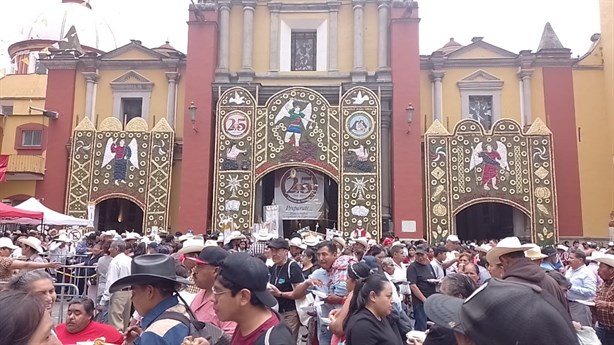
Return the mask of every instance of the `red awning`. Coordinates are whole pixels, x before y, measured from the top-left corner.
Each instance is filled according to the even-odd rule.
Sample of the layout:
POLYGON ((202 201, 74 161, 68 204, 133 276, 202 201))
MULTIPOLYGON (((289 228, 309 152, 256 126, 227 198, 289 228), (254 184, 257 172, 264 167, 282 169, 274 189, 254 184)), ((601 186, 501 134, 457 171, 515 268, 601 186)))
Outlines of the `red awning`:
POLYGON ((40 224, 45 213, 39 212, 24 211, 10 206, 0 202, 0 223, 32 224, 40 224))

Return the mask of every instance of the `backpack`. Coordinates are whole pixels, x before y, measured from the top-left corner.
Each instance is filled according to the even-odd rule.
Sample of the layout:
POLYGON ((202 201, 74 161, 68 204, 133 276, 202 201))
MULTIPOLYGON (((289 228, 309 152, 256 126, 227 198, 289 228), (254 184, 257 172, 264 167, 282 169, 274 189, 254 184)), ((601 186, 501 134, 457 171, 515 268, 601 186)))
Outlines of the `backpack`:
POLYGON ((257 339, 254 344, 257 345, 295 345, 296 343, 291 332, 287 325, 283 321, 283 319, 280 319, 280 324, 270 328, 265 332, 262 333, 257 339), (273 340, 273 342, 270 341, 273 340))
POLYGON ((153 321, 168 319, 175 320, 180 322, 189 328, 189 335, 195 338, 200 337, 205 338, 212 345, 230 345, 232 338, 221 329, 211 324, 188 318, 188 317, 181 313, 172 311, 166 311, 153 321))

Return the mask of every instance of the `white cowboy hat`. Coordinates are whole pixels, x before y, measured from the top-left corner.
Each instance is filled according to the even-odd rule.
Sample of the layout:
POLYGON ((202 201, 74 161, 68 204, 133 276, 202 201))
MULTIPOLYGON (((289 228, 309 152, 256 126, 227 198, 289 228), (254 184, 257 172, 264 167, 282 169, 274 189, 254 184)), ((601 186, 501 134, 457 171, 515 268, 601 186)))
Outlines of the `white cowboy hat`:
POLYGON ((217 240, 216 239, 217 243, 223 243, 224 241, 224 236, 223 234, 219 234, 217 240))
POLYGON ((205 245, 204 239, 202 238, 192 238, 187 240, 183 243, 183 247, 178 251, 178 254, 182 254, 198 252, 199 253, 204 249, 205 245))
POLYGON ((259 229, 258 232, 254 232, 252 235, 256 241, 268 241, 275 237, 275 235, 271 234, 267 228, 263 227, 259 229))
POLYGON ((320 241, 319 240, 316 236, 310 235, 308 235, 303 238, 303 242, 305 246, 313 247, 317 246, 320 241))
POLYGON ((503 239, 493 248, 487 252, 486 257, 489 264, 495 265, 500 263, 499 257, 506 254, 521 251, 523 252, 533 247, 529 244, 522 245, 517 237, 508 237, 503 239))
POLYGON ((456 242, 460 242, 460 241, 457 235, 449 235, 446 239, 446 241, 456 242))
POLYGON ((28 246, 32 248, 40 254, 42 254, 44 251, 41 245, 41 241, 39 239, 30 236, 26 238, 22 238, 18 240, 19 242, 28 246))
POLYGON ((218 242, 214 241, 216 240, 209 240, 205 241, 204 245, 205 249, 207 247, 216 247, 218 246, 218 242))
POLYGON ((362 245, 367 249, 369 246, 367 238, 363 237, 358 238, 354 239, 353 243, 358 243, 362 245))
POLYGON ((188 240, 194 238, 194 235, 192 234, 183 234, 185 235, 181 235, 178 239, 179 242, 183 242, 188 240))
POLYGON ((565 252, 569 250, 569 248, 561 244, 557 245, 556 248, 557 250, 561 250, 565 251, 565 252))
POLYGON ((406 247, 405 243, 404 243, 400 241, 394 241, 392 244, 392 246, 399 246, 406 247))
POLYGON ((109 230, 104 232, 103 231, 102 236, 110 236, 114 237, 118 235, 117 231, 115 230, 109 230))
POLYGON ((603 256, 595 259, 595 261, 602 263, 603 263, 609 266, 614 267, 614 255, 610 254, 604 254, 603 256))
POLYGON ((297 237, 293 238, 289 241, 289 246, 291 247, 293 246, 299 248, 303 250, 306 249, 307 246, 303 244, 301 239, 297 237))
POLYGON ((228 242, 239 239, 239 240, 246 239, 246 237, 239 231, 232 231, 230 236, 228 240, 228 242))
POLYGON ((127 232, 125 236, 125 240, 139 240, 141 237, 138 233, 132 232, 127 232))
POLYGON ((603 258, 606 254, 600 251, 593 251, 591 255, 592 256, 588 256, 585 258, 589 261, 599 261, 596 259, 603 258))
POLYGON ((1 239, 0 237, 0 248, 8 248, 12 250, 14 250, 18 248, 18 246, 15 246, 10 238, 6 237, 2 237, 1 239))
POLYGON ((533 246, 531 248, 525 251, 525 256, 533 261, 538 260, 539 260, 549 257, 546 255, 541 253, 541 249, 538 245, 534 244, 530 244, 533 246))
POLYGON ((53 242, 59 242, 70 243, 71 241, 67 236, 65 233, 61 233, 57 238, 53 239, 53 242))
POLYGON ((332 238, 332 241, 340 245, 345 248, 346 246, 346 241, 342 237, 338 236, 332 238))
POLYGON ((474 248, 476 249, 474 250, 479 251, 485 253, 486 253, 492 249, 492 246, 491 246, 487 244, 483 244, 474 248))

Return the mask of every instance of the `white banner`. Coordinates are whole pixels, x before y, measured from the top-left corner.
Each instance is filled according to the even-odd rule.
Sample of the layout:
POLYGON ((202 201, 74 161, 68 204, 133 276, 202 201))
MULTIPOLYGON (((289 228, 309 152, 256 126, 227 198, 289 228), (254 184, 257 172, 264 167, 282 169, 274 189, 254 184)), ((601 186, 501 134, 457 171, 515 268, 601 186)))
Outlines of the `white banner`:
POLYGON ((276 237, 283 237, 283 223, 280 218, 279 205, 270 205, 268 206, 264 206, 264 212, 265 218, 264 216, 265 221, 263 225, 267 228, 269 233, 274 235, 276 237))
POLYGON ((87 205, 87 227, 93 228, 94 226, 95 210, 96 206, 93 202, 89 202, 87 205))
POLYGON ((275 202, 279 207, 279 211, 282 219, 287 220, 303 220, 312 219, 316 220, 321 218, 324 202, 324 177, 321 173, 305 168, 290 168, 276 171, 275 202))

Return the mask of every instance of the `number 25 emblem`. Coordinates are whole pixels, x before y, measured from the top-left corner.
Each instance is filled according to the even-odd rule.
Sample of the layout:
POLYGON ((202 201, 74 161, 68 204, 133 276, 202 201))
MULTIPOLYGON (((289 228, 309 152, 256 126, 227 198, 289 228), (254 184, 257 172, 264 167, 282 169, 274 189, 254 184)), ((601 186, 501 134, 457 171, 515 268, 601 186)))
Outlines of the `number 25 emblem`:
POLYGON ((236 111, 227 114, 223 119, 223 128, 226 135, 232 139, 240 139, 244 137, 249 131, 250 127, 250 121, 246 114, 236 111))

